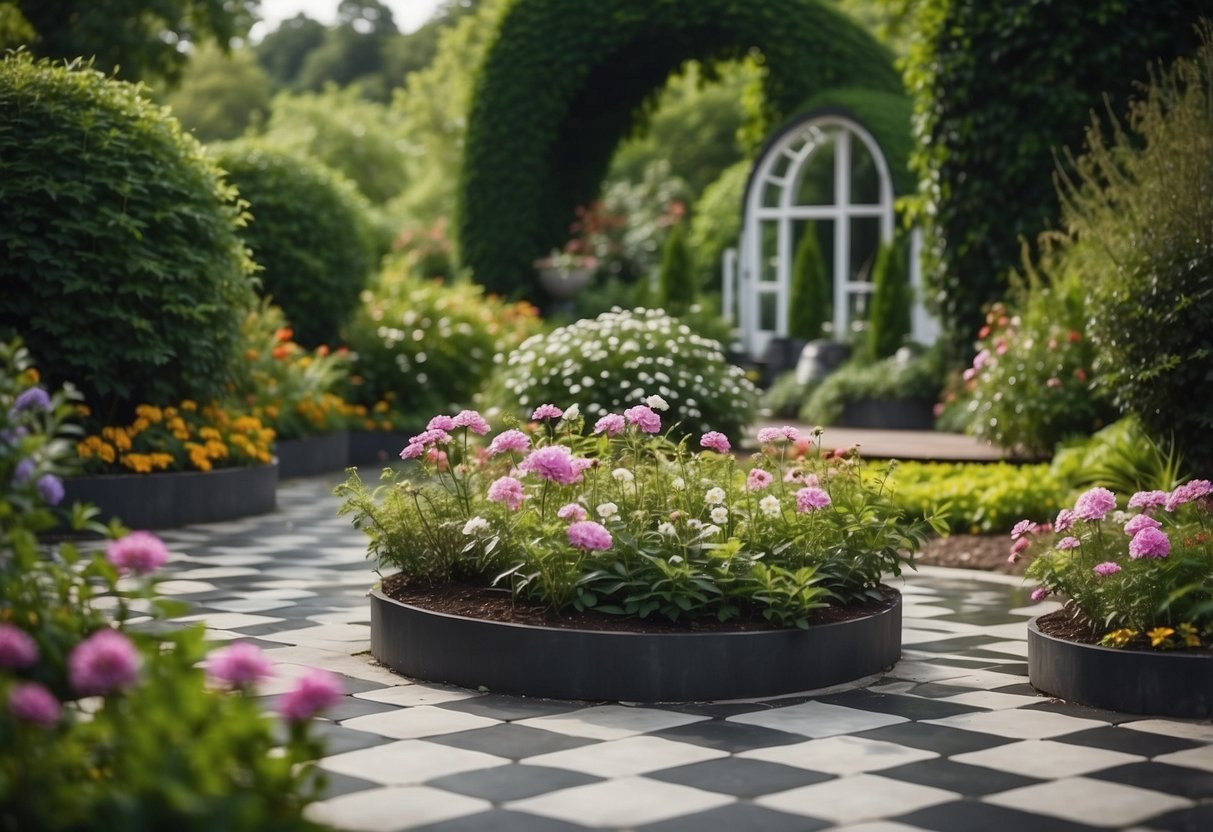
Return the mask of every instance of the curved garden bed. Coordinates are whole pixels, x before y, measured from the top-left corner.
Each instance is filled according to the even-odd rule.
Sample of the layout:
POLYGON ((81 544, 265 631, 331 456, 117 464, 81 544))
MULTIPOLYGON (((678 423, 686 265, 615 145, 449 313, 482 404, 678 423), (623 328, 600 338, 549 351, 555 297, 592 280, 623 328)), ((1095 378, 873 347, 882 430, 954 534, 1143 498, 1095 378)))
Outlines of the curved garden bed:
POLYGON ((278 441, 275 448, 279 469, 278 473, 280 478, 304 477, 325 474, 344 470, 349 461, 350 451, 350 434, 344 430, 335 433, 278 441))
POLYGON ((397 672, 415 678, 516 695, 568 699, 642 701, 697 701, 771 696, 822 688, 859 679, 892 666, 900 656, 902 607, 899 593, 885 610, 854 619, 800 629, 671 633, 624 632, 537 626, 486 620, 435 612, 397 601, 376 590, 371 593, 371 650, 376 659, 397 672))

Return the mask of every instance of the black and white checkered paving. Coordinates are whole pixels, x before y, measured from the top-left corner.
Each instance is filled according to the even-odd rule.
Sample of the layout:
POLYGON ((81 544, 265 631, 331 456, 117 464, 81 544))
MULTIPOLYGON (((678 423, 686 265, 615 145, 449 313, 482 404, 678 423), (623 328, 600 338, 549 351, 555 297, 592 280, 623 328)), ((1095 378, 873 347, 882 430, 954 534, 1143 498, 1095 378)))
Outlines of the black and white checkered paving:
POLYGON ((1213 723, 1136 717, 1069 704, 1038 695, 1026 682, 1026 620, 1047 608, 1032 604, 1020 579, 927 568, 899 583, 905 598, 902 660, 888 673, 844 688, 761 701, 656 705, 529 699, 412 681, 378 666, 370 656, 368 587, 374 579, 361 535, 336 514, 335 478, 284 482, 275 514, 233 522, 185 528, 163 534, 174 554, 161 590, 195 605, 187 620, 203 621, 216 640, 251 639, 277 663, 278 678, 262 690, 268 702, 309 665, 340 673, 348 696, 319 728, 328 742, 326 799, 310 808, 310 816, 342 829, 374 832, 409 829, 550 832, 602 829, 672 832, 838 830, 854 832, 912 832, 916 830, 1213 830, 1213 723))

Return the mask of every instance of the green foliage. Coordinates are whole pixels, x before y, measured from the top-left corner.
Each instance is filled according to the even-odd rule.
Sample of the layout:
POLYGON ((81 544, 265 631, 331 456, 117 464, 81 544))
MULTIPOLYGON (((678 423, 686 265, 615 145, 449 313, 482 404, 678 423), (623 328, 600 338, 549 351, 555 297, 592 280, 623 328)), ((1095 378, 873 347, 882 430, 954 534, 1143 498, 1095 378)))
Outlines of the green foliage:
POLYGON ((337 25, 327 31, 322 42, 307 54, 300 67, 295 83, 300 90, 319 90, 330 84, 341 86, 358 85, 360 92, 373 100, 387 102, 396 78, 390 83, 383 73, 385 66, 385 53, 389 44, 399 35, 391 9, 379 0, 341 0, 337 9, 337 25))
POLYGON ((867 332, 867 354, 874 359, 881 359, 892 355, 904 345, 911 332, 911 315, 913 300, 913 293, 908 274, 909 256, 907 238, 903 236, 880 248, 873 269, 874 287, 869 314, 867 332))
POLYGON ((231 190, 197 143, 141 95, 139 89, 84 68, 67 69, 17 54, 0 63, 0 243, 6 254, 0 264, 0 337, 22 334, 51 384, 77 383, 98 417, 112 418, 139 402, 163 403, 188 398, 208 400, 220 391, 229 371, 243 313, 254 299, 247 273, 253 268, 237 234, 242 218, 231 190))
POLYGON ((791 295, 789 314, 789 336, 807 341, 821 338, 824 324, 832 319, 832 281, 826 270, 817 237, 817 227, 815 223, 808 223, 796 246, 793 261, 791 295))
POLYGON ((933 402, 937 400, 943 383, 942 351, 935 349, 916 355, 908 348, 888 358, 870 363, 861 359, 853 359, 828 376, 812 391, 800 412, 800 419, 815 424, 828 425, 837 424, 847 403, 870 399, 883 400, 922 400, 933 402))
POLYGON ((1147 435, 1136 417, 1127 416, 1098 431, 1090 437, 1065 443, 1056 451, 1051 464, 1051 472, 1077 486, 1098 486, 1122 493, 1133 493, 1141 491, 1171 491, 1185 479, 1182 459, 1169 442, 1156 440, 1147 435))
POLYGON ((75 0, 16 0, 17 7, 37 33, 29 45, 33 55, 59 60, 93 57, 96 69, 132 81, 162 78, 171 84, 176 83, 189 60, 189 52, 179 47, 184 43, 199 45, 212 40, 226 52, 233 40, 247 34, 259 0, 94 0, 82 3, 75 0))
POLYGON ((34 29, 15 4, 11 2, 0 3, 0 49, 14 48, 24 43, 28 43, 34 39, 35 35, 34 29))
POLYGON ((795 370, 791 370, 777 376, 769 388, 764 391, 761 401, 761 407, 770 414, 772 418, 796 419, 807 398, 816 387, 817 382, 811 382, 805 386, 799 383, 795 370))
POLYGON ((1065 224, 1079 242, 1067 253, 1061 267, 1069 267, 1088 298, 1089 333, 1095 349, 1096 384, 1121 411, 1136 414, 1148 435, 1161 438, 1173 435, 1177 448, 1196 471, 1213 468, 1213 415, 1199 398, 1213 380, 1213 337, 1208 324, 1213 315, 1213 243, 1208 232, 1213 216, 1213 84, 1213 30, 1204 27, 1199 54, 1158 75, 1147 91, 1129 107, 1128 132, 1115 125, 1109 140, 1095 127, 1088 131, 1088 152, 1075 162, 1076 177, 1065 182, 1065 224))
POLYGON ((1094 0, 1082 3, 991 3, 984 0, 924 0, 915 6, 916 36, 906 63, 906 86, 914 97, 917 146, 912 164, 923 183, 920 217, 929 222, 925 253, 930 263, 925 271, 939 297, 941 318, 957 356, 964 351, 980 325, 982 307, 1004 294, 1006 274, 1020 262, 1020 239, 1032 239, 1057 216, 1057 201, 1048 173, 1055 168, 1055 152, 1080 145, 1091 110, 1102 110, 1105 95, 1114 113, 1121 113, 1134 84, 1146 78, 1148 62, 1190 53, 1196 43, 1192 28, 1199 17, 1213 11, 1209 0, 1094 0))
POLYGON ((716 430, 735 436, 748 424, 754 408, 755 390, 740 369, 728 364, 719 343, 695 334, 688 325, 658 310, 617 310, 530 338, 508 356, 486 396, 491 404, 524 418, 541 403, 569 404, 576 401, 590 421, 640 402, 646 396, 661 395, 670 405, 667 422, 676 425, 679 436, 716 430))
POLYGON ((215 48, 201 48, 194 51, 178 88, 166 96, 165 101, 184 128, 202 142, 236 139, 252 125, 263 122, 270 105, 270 86, 268 78, 247 48, 226 54, 215 48))
POLYGON ((277 88, 294 88, 304 62, 309 54, 323 43, 327 30, 323 24, 301 12, 284 21, 253 47, 258 62, 265 70, 277 88))
POLYGON ((373 253, 364 200, 347 180, 320 164, 253 143, 238 143, 217 148, 216 159, 248 204, 252 217, 241 233, 260 267, 261 292, 284 310, 299 342, 308 347, 336 343, 339 331, 355 308, 372 266, 373 253))
POLYGON ((646 285, 651 284, 660 266, 664 241, 672 228, 682 222, 691 193, 686 183, 671 172, 672 166, 668 160, 656 160, 646 167, 639 181, 614 181, 605 190, 601 201, 590 207, 600 207, 599 223, 605 239, 596 252, 609 273, 618 275, 626 281, 642 280, 646 285))
POLYGON ((667 236, 662 251, 662 261, 658 281, 660 296, 659 305, 674 316, 683 315, 695 301, 696 289, 683 224, 676 224, 667 236))
POLYGON ((703 291, 718 292, 723 282, 721 262, 725 250, 738 245, 741 233, 744 192, 752 165, 750 160, 742 160, 724 170, 716 180, 706 187, 692 208, 688 243, 694 259, 699 288, 703 291))
POLYGON ((460 187, 459 235, 462 258, 477 280, 500 292, 526 291, 533 287, 533 259, 562 242, 571 207, 593 200, 616 145, 633 127, 644 104, 689 58, 708 64, 737 59, 751 51, 763 58, 766 124, 787 116, 813 90, 848 86, 897 91, 900 86, 887 52, 851 20, 813 0, 775 0, 758 5, 738 0, 670 0, 660 3, 639 0, 587 5, 576 0, 515 0, 507 9, 483 63, 468 122, 466 156, 460 187))

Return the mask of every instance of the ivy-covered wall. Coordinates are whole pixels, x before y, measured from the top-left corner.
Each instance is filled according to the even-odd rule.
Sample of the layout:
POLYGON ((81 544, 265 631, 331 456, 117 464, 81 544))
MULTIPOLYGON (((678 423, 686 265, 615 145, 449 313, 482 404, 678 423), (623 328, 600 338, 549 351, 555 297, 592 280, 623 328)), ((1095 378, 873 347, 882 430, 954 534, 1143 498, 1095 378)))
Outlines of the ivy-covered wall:
POLYGON ((854 22, 816 0, 616 0, 610 3, 586 3, 582 0, 516 0, 503 17, 498 37, 485 58, 470 112, 460 194, 459 233, 463 262, 472 269, 475 279, 492 290, 512 295, 534 291, 534 260, 565 241, 575 206, 593 200, 617 143, 632 129, 647 99, 687 60, 719 61, 761 52, 766 72, 764 87, 767 124, 775 125, 815 92, 844 87, 898 92, 903 88, 887 51, 854 22))
POLYGON ((916 150, 912 163, 922 182, 921 216, 930 222, 927 274, 933 281, 942 321, 957 353, 967 349, 981 321, 981 307, 1005 294, 1008 272, 1021 264, 1021 238, 1030 241, 1053 222, 1059 210, 1052 174, 1066 147, 1078 153, 1093 112, 1104 115, 1103 96, 1119 117, 1136 83, 1149 79, 1149 63, 1193 52, 1197 42, 1194 26, 1200 16, 1213 14, 1211 0, 920 0, 917 10, 920 31, 907 63, 906 83, 915 99, 916 150))

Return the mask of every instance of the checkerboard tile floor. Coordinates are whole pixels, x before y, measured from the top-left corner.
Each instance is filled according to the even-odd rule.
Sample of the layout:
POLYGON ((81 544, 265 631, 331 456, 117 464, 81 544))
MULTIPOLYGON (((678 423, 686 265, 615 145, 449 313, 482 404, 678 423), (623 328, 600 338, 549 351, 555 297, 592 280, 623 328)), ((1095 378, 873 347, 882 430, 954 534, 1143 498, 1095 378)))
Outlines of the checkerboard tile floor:
POLYGON ((929 568, 900 582, 905 601, 903 660, 882 676, 828 691, 761 701, 654 704, 555 701, 507 696, 409 680, 376 665, 369 653, 368 587, 373 577, 361 537, 337 511, 328 478, 284 482, 275 514, 184 529, 164 533, 174 555, 162 590, 194 605, 188 620, 204 622, 214 639, 257 643, 277 663, 278 679, 261 689, 268 706, 309 665, 339 673, 348 695, 319 727, 328 743, 326 798, 311 808, 311 816, 345 830, 477 830, 543 832, 600 829, 672 832, 838 830, 877 832, 924 830, 1213 830, 1213 723, 1141 718, 1064 703, 1038 695, 1027 683, 1025 621, 1040 611, 1019 579, 929 568))

